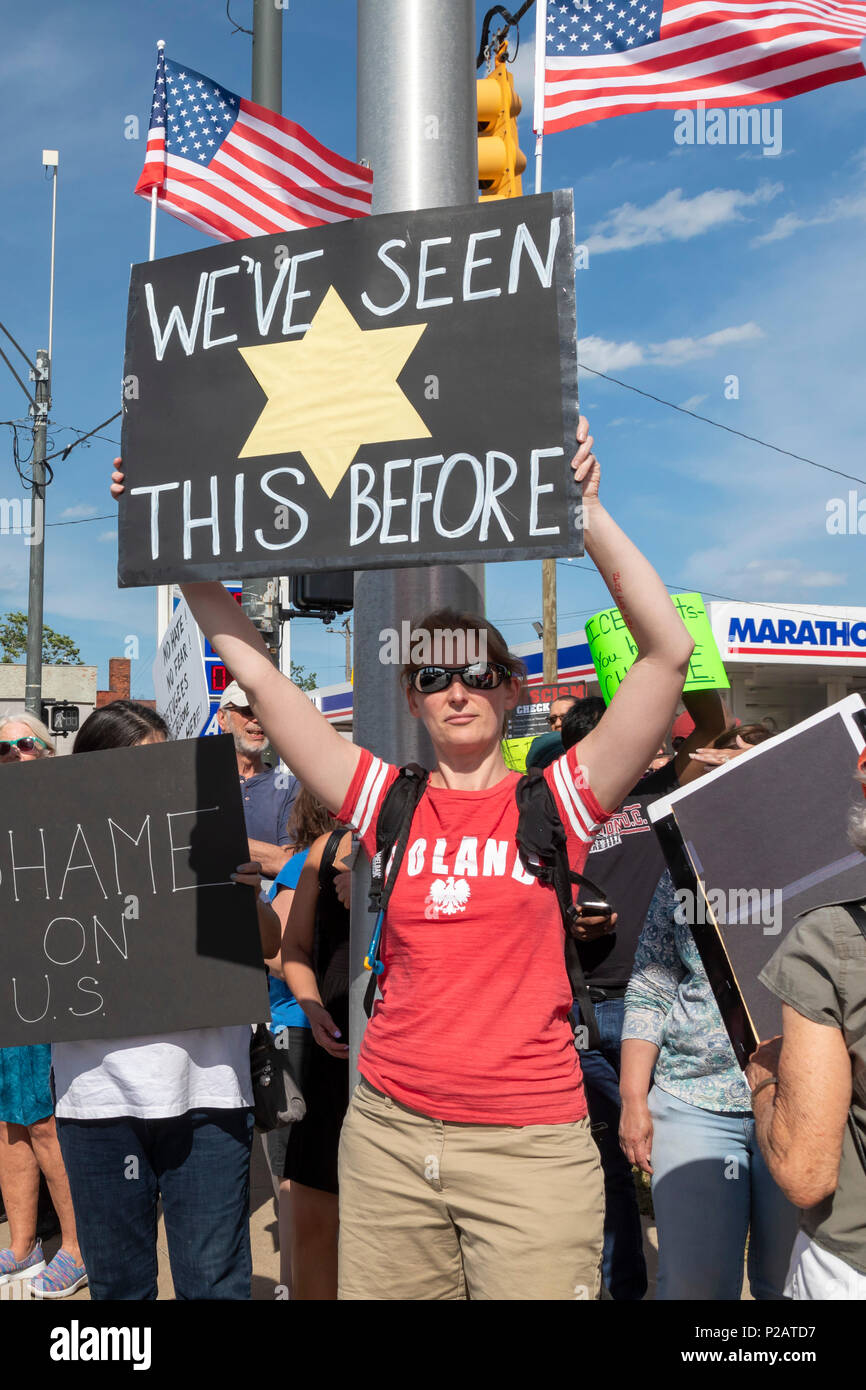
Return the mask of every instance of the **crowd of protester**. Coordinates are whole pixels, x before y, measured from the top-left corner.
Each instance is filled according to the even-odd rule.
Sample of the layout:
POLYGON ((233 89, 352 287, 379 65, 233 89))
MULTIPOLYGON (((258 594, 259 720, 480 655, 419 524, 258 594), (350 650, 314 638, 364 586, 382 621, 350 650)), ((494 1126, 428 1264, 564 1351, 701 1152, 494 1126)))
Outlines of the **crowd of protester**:
MULTIPOLYGON (((268 972, 272 1032, 306 1101, 305 1118, 263 1136, 277 1203, 281 1286, 295 1299, 643 1299, 648 1284, 635 1172, 650 1175, 658 1243, 657 1299, 738 1299, 745 1259, 755 1299, 866 1297, 866 914, 835 905, 807 915, 787 936, 760 978, 783 1001, 783 1030, 741 1070, 647 815, 647 806, 771 737, 769 727, 732 723, 718 691, 683 692, 692 642, 657 575, 600 504, 593 442, 582 419, 573 469, 583 488, 588 550, 628 623, 639 653, 612 702, 564 697, 551 705, 550 730, 529 749, 565 831, 569 866, 592 885, 571 921, 594 1032, 569 984, 560 906, 518 846, 517 774, 506 770, 500 742, 526 673, 497 630, 480 617, 440 610, 413 627, 485 632, 487 661, 464 666, 406 664, 401 675, 410 714, 424 723, 436 760, 401 831, 382 938, 369 949, 379 988, 359 1050, 360 1083, 349 1092, 349 914, 352 832, 373 858, 379 816, 400 770, 340 737, 301 692, 274 668, 254 628, 218 583, 183 587, 197 621, 235 677, 222 697, 219 724, 234 740, 250 853, 232 877, 255 890, 263 966, 268 972), (293 773, 265 766, 269 746, 293 773)), ((93 1299, 155 1299, 157 1218, 160 1199, 177 1299, 249 1299, 251 1280, 249 1209, 253 1108, 248 1027, 214 1027, 167 1035, 0 1050, 0 1182, 12 1244, 0 1253, 0 1283, 27 1279, 35 1296, 64 1297, 88 1282, 93 1299), (36 1230, 40 1173, 45 1175, 61 1228, 61 1248, 47 1267, 36 1230)), ((162 742, 169 734, 160 716, 131 700, 97 709, 79 730, 72 753, 162 742)), ((0 763, 53 756, 52 738, 38 720, 0 715, 0 763)), ((852 818, 852 844, 866 854, 866 807, 852 818)))

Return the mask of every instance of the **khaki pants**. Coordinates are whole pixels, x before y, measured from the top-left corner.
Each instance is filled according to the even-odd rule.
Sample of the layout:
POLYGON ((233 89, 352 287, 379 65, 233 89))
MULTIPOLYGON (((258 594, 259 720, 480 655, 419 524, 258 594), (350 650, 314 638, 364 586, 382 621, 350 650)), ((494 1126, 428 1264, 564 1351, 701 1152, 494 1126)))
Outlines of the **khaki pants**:
POLYGON ((552 1300, 597 1299, 600 1291, 604 1204, 602 1172, 588 1120, 557 1125, 501 1126, 442 1122, 412 1111, 361 1081, 353 1094, 341 1135, 339 1161, 340 1203, 339 1298, 350 1300, 552 1300))

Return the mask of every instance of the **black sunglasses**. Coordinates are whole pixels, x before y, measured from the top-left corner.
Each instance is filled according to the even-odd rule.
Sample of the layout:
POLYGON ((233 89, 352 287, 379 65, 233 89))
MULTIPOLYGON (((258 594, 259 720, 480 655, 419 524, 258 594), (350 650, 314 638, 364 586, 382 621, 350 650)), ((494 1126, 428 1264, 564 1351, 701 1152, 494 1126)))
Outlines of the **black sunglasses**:
POLYGON ((434 693, 447 689, 455 676, 459 676, 463 684, 469 689, 486 690, 494 689, 511 676, 510 669, 497 663, 474 663, 460 668, 449 668, 437 666, 428 666, 412 672, 411 683, 418 692, 423 694, 434 693))

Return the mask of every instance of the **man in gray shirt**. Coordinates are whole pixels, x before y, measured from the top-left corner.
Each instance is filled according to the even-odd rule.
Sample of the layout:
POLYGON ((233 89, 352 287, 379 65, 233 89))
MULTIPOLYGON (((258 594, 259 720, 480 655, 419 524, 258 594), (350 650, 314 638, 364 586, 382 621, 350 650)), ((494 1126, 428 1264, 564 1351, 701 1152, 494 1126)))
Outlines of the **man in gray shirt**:
MULTIPOLYGON (((773 1178, 793 1203, 801 1208, 800 1230, 793 1249, 786 1293, 795 1299, 866 1300, 866 902, 823 906, 801 916, 758 978, 783 1001, 783 1034, 759 1046, 747 1069, 759 1143, 773 1178)), ((866 805, 852 813, 850 839, 866 855, 866 805)), ((866 796, 866 754, 860 759, 860 776, 866 796)))

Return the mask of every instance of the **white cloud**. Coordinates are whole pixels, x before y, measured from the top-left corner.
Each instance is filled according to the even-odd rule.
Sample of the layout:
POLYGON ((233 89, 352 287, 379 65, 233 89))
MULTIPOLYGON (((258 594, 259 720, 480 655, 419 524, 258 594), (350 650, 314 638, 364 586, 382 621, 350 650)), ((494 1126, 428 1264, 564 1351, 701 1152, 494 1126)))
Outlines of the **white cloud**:
MULTIPOLYGON (((794 233, 804 228, 831 224, 852 219, 866 220, 866 193, 858 193, 834 199, 825 209, 813 216, 804 218, 794 213, 789 213, 779 217, 769 231, 753 239, 751 244, 756 247, 786 239, 794 233)), ((866 160, 866 150, 860 153, 866 160)))
POLYGON ((825 570, 805 570, 800 561, 796 560, 776 562, 775 566, 760 560, 751 560, 742 567, 750 585, 755 585, 763 591, 777 592, 795 590, 809 590, 815 588, 830 588, 843 586, 848 582, 844 575, 825 570))
POLYGON ((101 533, 98 538, 99 543, 103 543, 117 541, 118 537, 118 531, 115 529, 111 529, 101 533))
POLYGON ((97 515, 99 509, 93 504, 78 503, 63 510, 60 514, 60 520, 67 520, 87 518, 97 515))
POLYGON ((623 204, 593 228, 587 241, 590 254, 633 249, 637 247, 671 241, 686 241, 719 227, 745 220, 742 210, 769 202, 783 190, 779 183, 762 183, 752 194, 736 189, 712 189, 688 199, 680 188, 672 189, 653 203, 642 208, 630 203, 623 204))
MULTIPOLYGON (((592 335, 579 339, 578 356, 581 363, 600 372, 619 370, 638 365, 676 366, 711 356, 719 349, 733 344, 753 341, 764 336, 757 323, 749 322, 741 325, 729 327, 701 337, 682 337, 642 346, 634 342, 617 343, 592 335)), ((700 395, 698 402, 706 398, 700 395)))
POLYGON ((644 360, 644 351, 638 344, 631 342, 618 344, 594 335, 579 339, 578 346, 578 359, 597 371, 606 372, 612 369, 619 370, 641 364, 644 360))
POLYGON ((694 410, 707 399, 706 394, 698 394, 692 396, 680 403, 680 409, 687 410, 694 410))

